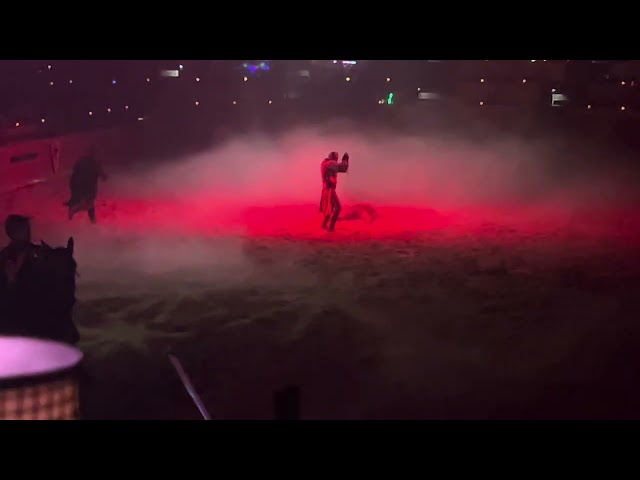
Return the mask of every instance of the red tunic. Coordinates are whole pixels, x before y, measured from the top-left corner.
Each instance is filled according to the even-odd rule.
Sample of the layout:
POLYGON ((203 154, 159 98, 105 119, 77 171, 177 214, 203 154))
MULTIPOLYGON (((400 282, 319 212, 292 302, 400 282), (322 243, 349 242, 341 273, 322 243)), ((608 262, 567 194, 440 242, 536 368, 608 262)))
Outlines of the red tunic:
POLYGON ((320 212, 327 216, 332 215, 337 199, 336 189, 337 185, 337 174, 347 172, 349 165, 348 161, 339 162, 335 160, 326 159, 322 162, 321 167, 322 191, 320 205, 320 212))

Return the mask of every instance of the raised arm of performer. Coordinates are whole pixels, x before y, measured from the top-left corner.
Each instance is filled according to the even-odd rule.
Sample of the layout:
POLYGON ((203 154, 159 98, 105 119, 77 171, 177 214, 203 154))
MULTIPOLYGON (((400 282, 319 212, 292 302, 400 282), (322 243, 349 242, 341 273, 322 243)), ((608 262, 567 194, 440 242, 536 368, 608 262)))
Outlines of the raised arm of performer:
POLYGON ((338 161, 337 155, 334 155, 335 152, 331 152, 333 153, 323 163, 323 167, 325 175, 330 176, 335 176, 339 173, 347 173, 349 166, 349 157, 347 153, 344 154, 341 162, 338 161))
POLYGON ((348 153, 344 153, 344 154, 340 163, 336 162, 337 173, 345 173, 348 171, 349 165, 349 158, 350 158, 348 153))

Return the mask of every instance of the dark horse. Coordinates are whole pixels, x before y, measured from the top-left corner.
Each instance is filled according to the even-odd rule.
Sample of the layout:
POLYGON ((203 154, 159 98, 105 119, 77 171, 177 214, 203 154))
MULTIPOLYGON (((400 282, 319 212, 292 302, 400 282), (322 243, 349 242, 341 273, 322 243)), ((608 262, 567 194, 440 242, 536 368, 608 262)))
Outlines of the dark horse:
POLYGON ((49 339, 74 344, 79 341, 79 333, 72 319, 72 311, 76 300, 75 295, 77 267, 73 254, 74 250, 74 239, 70 236, 66 247, 52 247, 43 242, 36 248, 28 266, 14 284, 9 284, 4 277, 0 287, 0 297, 2 297, 2 316, 0 324, 4 333, 49 339))

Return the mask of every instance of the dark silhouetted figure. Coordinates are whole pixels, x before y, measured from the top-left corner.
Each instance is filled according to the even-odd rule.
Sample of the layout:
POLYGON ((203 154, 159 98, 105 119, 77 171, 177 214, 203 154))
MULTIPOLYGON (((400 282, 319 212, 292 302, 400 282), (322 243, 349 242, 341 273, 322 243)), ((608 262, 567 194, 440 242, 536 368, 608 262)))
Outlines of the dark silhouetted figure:
POLYGON ((69 220, 78 212, 86 210, 92 223, 96 223, 95 202, 97 196, 98 184, 98 180, 106 181, 107 177, 103 170, 101 163, 97 160, 95 154, 91 151, 75 163, 70 181, 71 198, 63 204, 68 207, 69 220))
POLYGON ((348 171, 349 165, 349 157, 348 152, 344 154, 341 162, 338 162, 338 152, 331 152, 327 158, 321 164, 322 191, 320 205, 320 212, 325 216, 321 227, 331 232, 335 230, 335 225, 341 212, 342 207, 336 192, 337 184, 337 177, 338 173, 344 173, 348 171))
POLYGON ((18 335, 55 340, 73 344, 79 340, 79 334, 72 320, 72 310, 75 303, 75 289, 76 265, 73 255, 73 239, 69 238, 67 247, 53 248, 45 244, 36 245, 31 242, 31 231, 29 218, 18 215, 9 215, 5 222, 5 230, 11 242, 0 253, 0 335, 18 335))
POLYGON ((4 279, 9 286, 19 284, 21 279, 32 270, 34 262, 37 258, 40 247, 31 242, 31 229, 29 217, 13 214, 8 216, 5 222, 5 231, 10 240, 10 244, 0 251, 0 261, 1 271, 4 275, 4 279))

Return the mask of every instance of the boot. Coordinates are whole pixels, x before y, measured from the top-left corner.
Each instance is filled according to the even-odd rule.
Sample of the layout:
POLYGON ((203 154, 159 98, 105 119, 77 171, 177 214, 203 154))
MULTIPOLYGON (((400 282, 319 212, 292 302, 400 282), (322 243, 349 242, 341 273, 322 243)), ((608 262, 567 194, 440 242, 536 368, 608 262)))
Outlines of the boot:
POLYGON ((338 215, 334 215, 331 219, 328 230, 330 232, 334 232, 335 230, 335 225, 338 219, 338 215))

